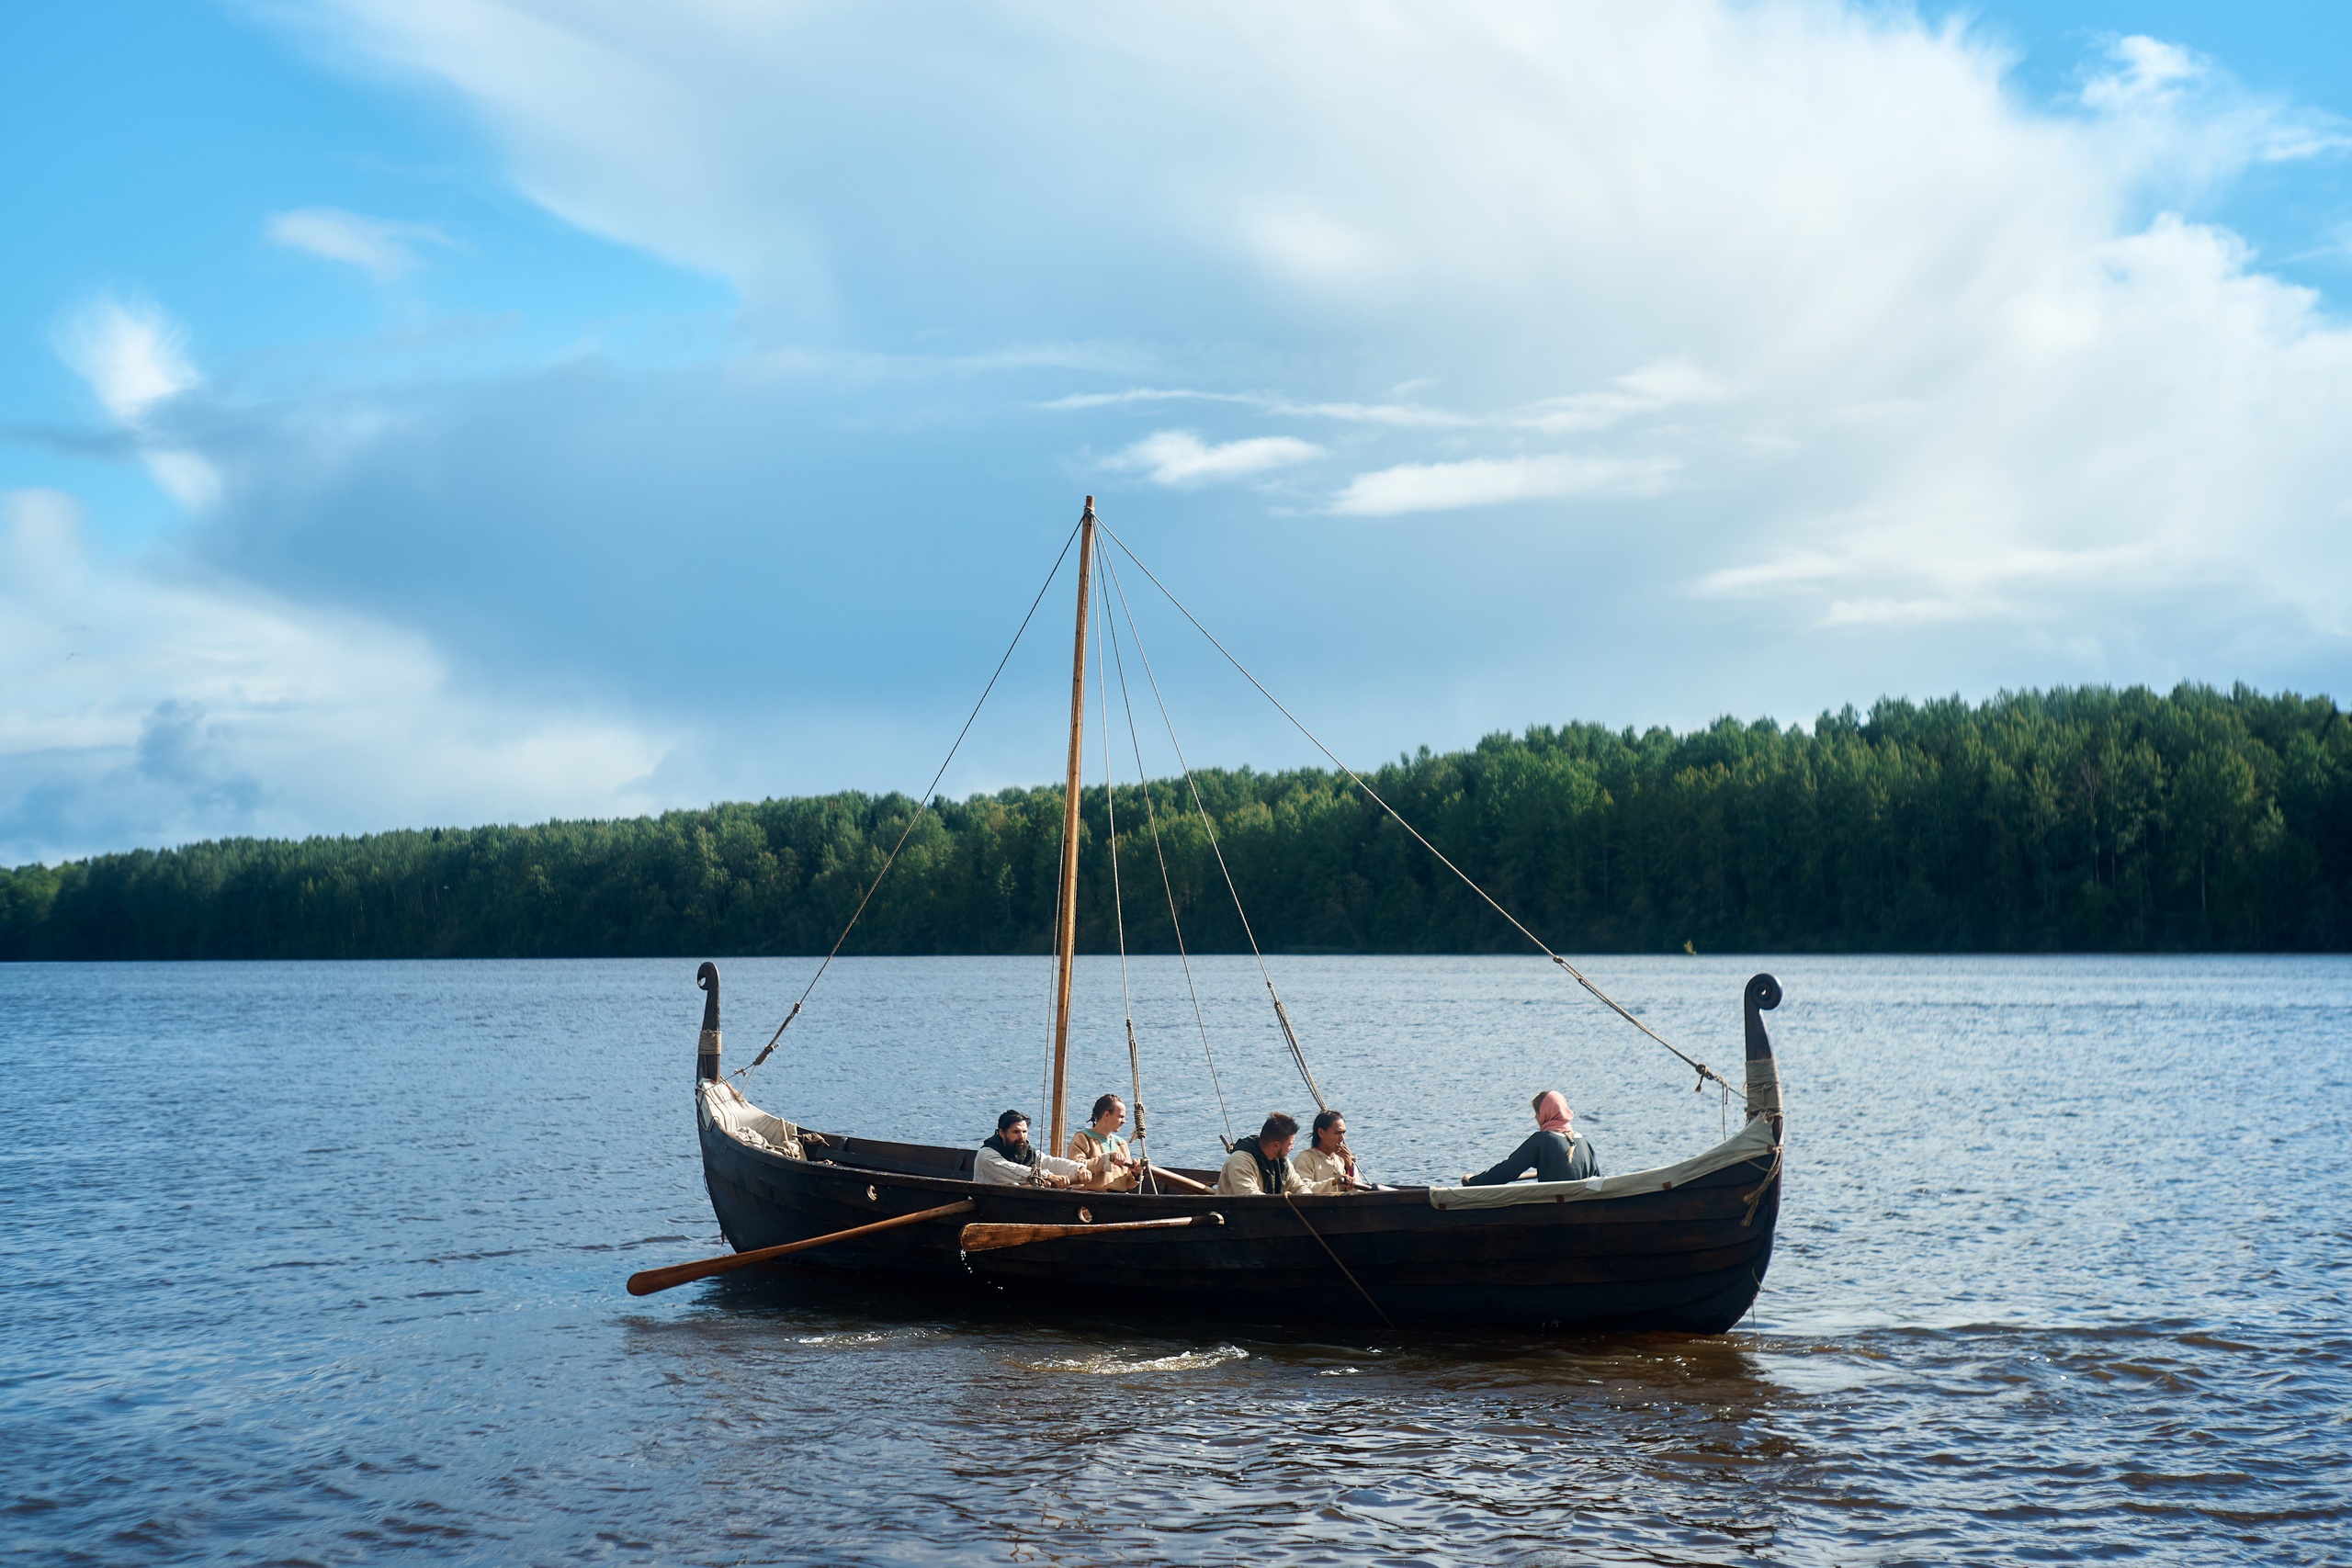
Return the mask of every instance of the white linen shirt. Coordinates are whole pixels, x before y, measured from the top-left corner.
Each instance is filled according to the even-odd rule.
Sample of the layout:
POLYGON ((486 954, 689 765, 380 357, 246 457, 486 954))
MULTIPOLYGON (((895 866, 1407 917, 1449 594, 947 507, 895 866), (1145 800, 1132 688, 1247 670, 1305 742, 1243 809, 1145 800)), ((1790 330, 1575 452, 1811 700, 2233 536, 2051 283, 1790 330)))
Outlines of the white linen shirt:
MULTIPOLYGON (((1298 1180, 1298 1191, 1309 1194, 1329 1194, 1344 1192, 1350 1190, 1343 1163, 1335 1156, 1312 1148, 1290 1157, 1294 1172, 1298 1180)), ((1363 1179, 1359 1167, 1358 1181, 1370 1186, 1363 1179)))
POLYGON ((1069 1177, 1080 1175, 1087 1169, 1083 1165, 1039 1151, 1035 1167, 1025 1166, 1007 1159, 984 1145, 977 1151, 973 1178, 976 1182, 1012 1185, 1025 1185, 1031 1182, 1034 1173, 1040 1171, 1069 1177))

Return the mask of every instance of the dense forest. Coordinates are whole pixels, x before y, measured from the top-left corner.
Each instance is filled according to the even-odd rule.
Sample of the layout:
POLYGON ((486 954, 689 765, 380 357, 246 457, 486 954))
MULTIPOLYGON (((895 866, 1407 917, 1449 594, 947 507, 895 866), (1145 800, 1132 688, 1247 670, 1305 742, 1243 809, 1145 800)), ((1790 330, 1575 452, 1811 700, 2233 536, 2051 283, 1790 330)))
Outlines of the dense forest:
MULTIPOLYGON (((2086 687, 1825 714, 1809 730, 1726 719, 1688 735, 1574 725, 1491 737, 1468 752, 1406 757, 1369 776, 1388 801, 1555 948, 1573 951, 1984 951, 2343 949, 2352 946, 2352 722, 2328 699, 2184 686, 2169 694, 2086 687)), ((828 949, 917 806, 906 797, 844 794, 671 812, 655 818, 279 840, 230 840, 0 872, 0 958, 69 959, 810 953, 828 949)), ((1364 952, 1517 951, 1524 944, 1341 775, 1242 769, 1199 773, 1198 787, 1258 937, 1268 949, 1364 952)), ((1042 953, 1053 924, 1063 792, 1046 786, 933 803, 844 951, 868 953, 1042 953)), ((1131 948, 1172 951, 1170 920, 1140 786, 1083 792, 1081 943, 1100 951, 1114 941, 1108 857, 1116 848, 1131 948)), ((1182 779, 1149 786, 1184 940, 1197 951, 1238 951, 1245 937, 1182 779)))

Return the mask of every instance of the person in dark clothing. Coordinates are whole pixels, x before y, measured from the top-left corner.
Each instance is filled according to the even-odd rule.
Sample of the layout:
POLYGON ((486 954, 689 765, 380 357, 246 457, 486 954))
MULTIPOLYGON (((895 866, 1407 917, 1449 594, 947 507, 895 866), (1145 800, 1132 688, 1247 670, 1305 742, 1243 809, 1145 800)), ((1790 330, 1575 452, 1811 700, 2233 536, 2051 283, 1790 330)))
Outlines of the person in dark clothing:
POLYGON ((1589 1141, 1575 1134, 1572 1110, 1559 1090, 1545 1090, 1532 1102, 1539 1128, 1504 1159, 1482 1172, 1463 1175, 1462 1185, 1495 1185, 1510 1183, 1532 1168, 1539 1181, 1577 1180, 1600 1176, 1600 1163, 1589 1141))
POLYGON ((1216 1186, 1216 1192, 1230 1196, 1283 1194, 1298 1189, 1288 1156, 1298 1130, 1297 1121, 1286 1113, 1275 1111, 1267 1117, 1257 1137, 1240 1141, 1226 1162, 1216 1186))

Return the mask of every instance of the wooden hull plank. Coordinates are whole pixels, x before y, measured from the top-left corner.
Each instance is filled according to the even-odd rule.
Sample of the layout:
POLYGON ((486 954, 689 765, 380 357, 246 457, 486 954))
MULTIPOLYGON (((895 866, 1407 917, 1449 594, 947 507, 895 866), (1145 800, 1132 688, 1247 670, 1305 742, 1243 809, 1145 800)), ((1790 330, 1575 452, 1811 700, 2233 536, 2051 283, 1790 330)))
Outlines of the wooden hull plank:
POLYGON ((1327 1244, 1396 1323, 1497 1326, 1664 1329, 1710 1334, 1732 1327, 1755 1299, 1769 1267, 1780 1190, 1776 1175, 1751 1211, 1750 1199, 1769 1177, 1760 1159, 1721 1170, 1673 1190, 1568 1203, 1437 1211, 1420 1190, 1298 1200, 1070 1192, 983 1185, 956 1179, 957 1151, 835 1140, 840 1163, 799 1160, 747 1146, 707 1126, 701 1131, 707 1187, 727 1240, 741 1251, 800 1240, 969 1196, 976 1209, 954 1221, 922 1224, 797 1256, 802 1267, 933 1288, 995 1288, 1048 1312, 1064 1300, 1073 1269, 1123 1297, 1161 1312, 1246 1321, 1372 1321, 1370 1309, 1332 1265, 1327 1244), (1216 1209, 1227 1218, 1221 1228, 1175 1226, 1036 1244, 966 1258, 957 1243, 963 1223, 1070 1224, 1084 1207, 1097 1222, 1187 1216, 1216 1209))

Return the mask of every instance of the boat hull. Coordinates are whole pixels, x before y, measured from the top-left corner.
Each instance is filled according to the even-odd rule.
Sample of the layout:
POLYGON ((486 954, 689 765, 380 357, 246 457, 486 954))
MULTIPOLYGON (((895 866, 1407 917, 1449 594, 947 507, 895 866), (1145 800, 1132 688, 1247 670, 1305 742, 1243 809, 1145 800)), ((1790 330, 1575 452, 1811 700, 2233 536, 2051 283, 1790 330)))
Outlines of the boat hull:
POLYGON ((1127 1309, 1259 1323, 1374 1323, 1723 1333, 1753 1304, 1769 1268, 1781 1183, 1771 1158, 1742 1161, 1668 1190, 1477 1209, 1437 1209, 1425 1189, 1304 1198, 1081 1193, 976 1183, 960 1178, 958 1152, 832 1138, 830 1158, 800 1159, 748 1145, 706 1122, 700 1131, 707 1185, 723 1232, 739 1251, 807 1239, 968 1198, 973 1211, 795 1255, 790 1263, 915 1290, 997 1290, 1037 1311, 1115 1298, 1127 1309), (967 1255, 960 1247, 965 1223, 1069 1224, 1213 1214, 1224 1222, 1055 1240, 967 1255))

